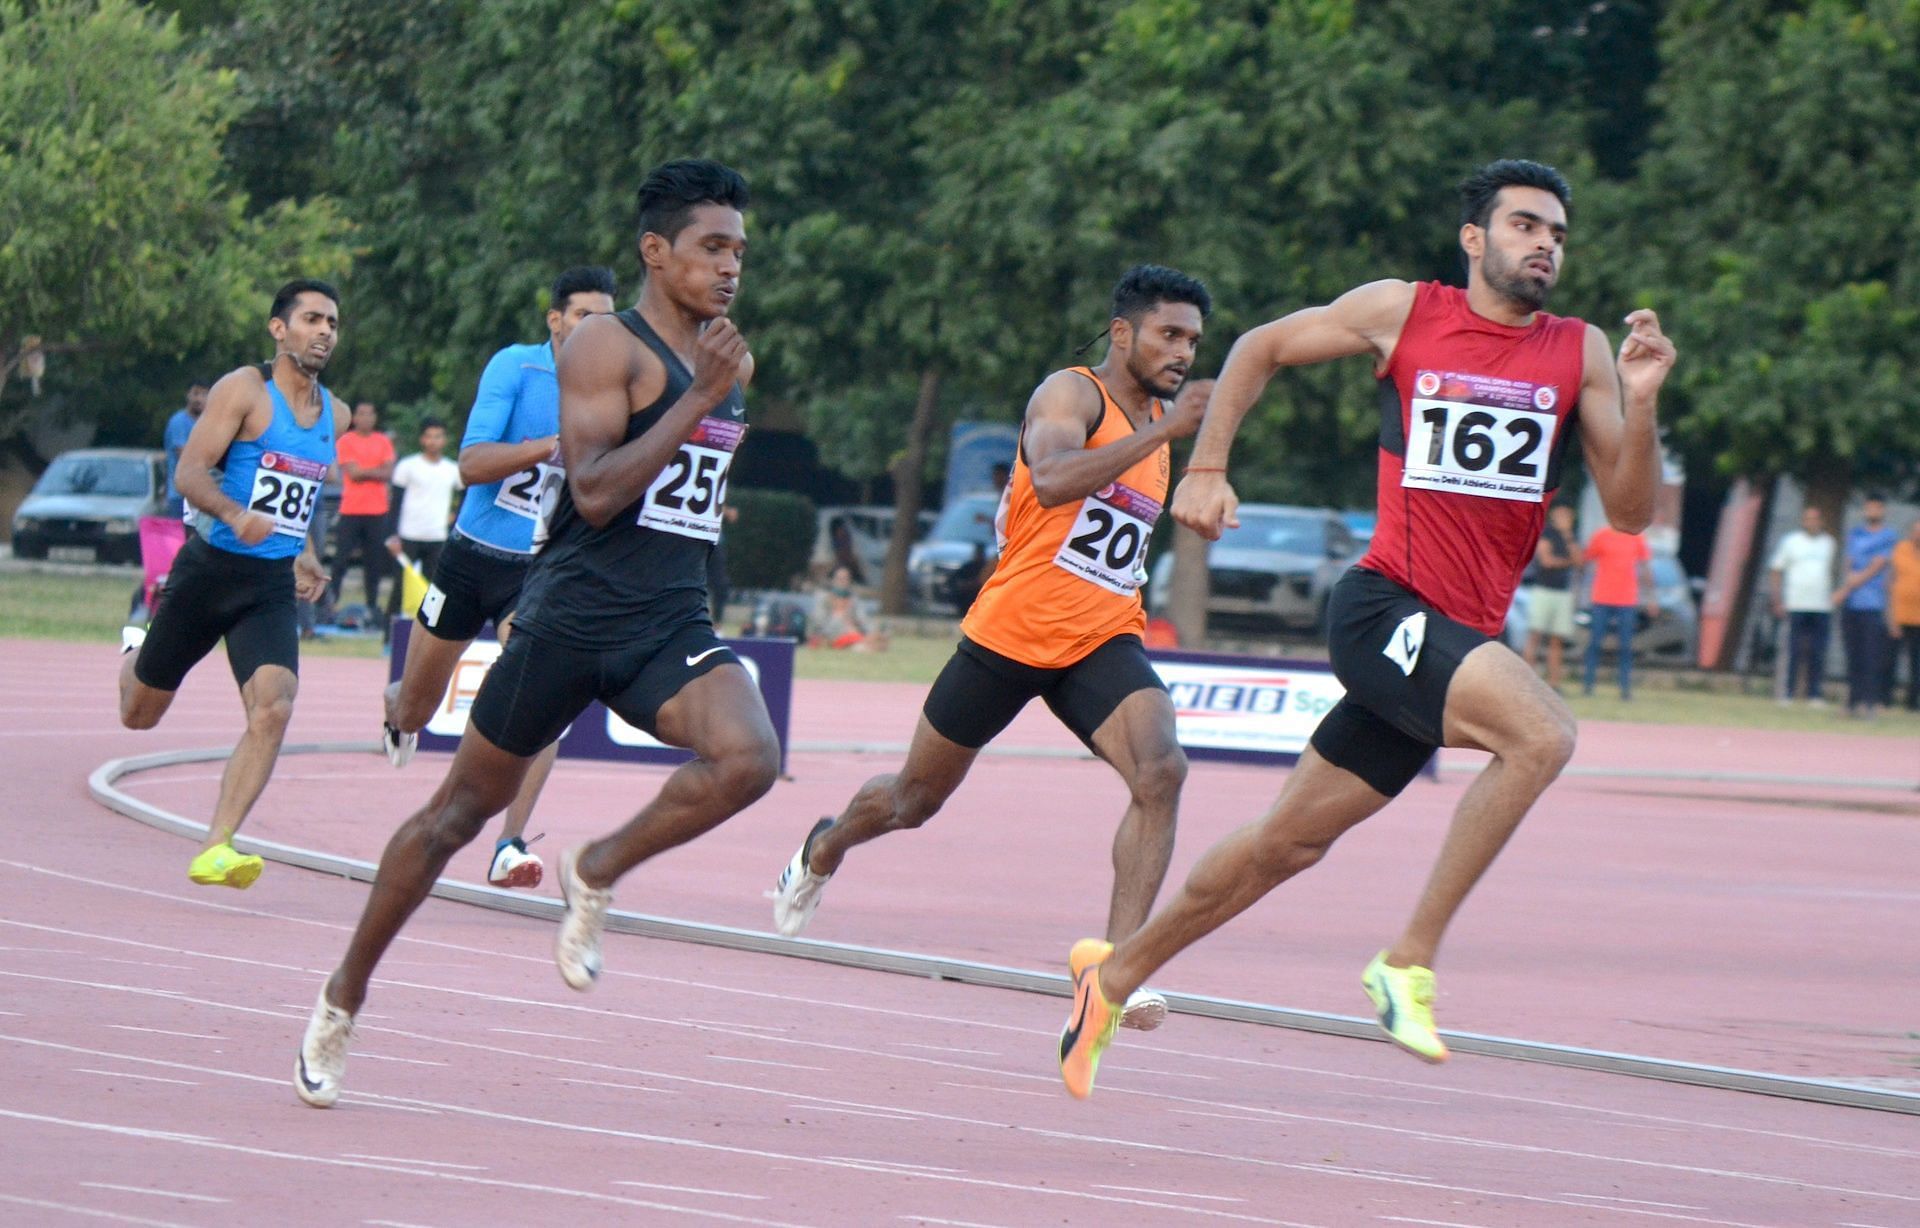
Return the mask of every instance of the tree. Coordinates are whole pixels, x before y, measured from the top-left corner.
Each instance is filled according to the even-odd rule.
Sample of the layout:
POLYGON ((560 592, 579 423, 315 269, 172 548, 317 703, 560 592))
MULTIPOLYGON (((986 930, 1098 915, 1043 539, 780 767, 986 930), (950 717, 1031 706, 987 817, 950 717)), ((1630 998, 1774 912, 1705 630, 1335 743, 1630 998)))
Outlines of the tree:
MULTIPOLYGON (((225 175, 220 142, 235 109, 233 76, 186 52, 175 20, 157 18, 128 0, 51 0, 28 9, 16 0, 0 2, 0 183, 0 392, 25 361, 30 336, 46 354, 85 355, 99 367, 142 352, 178 353, 213 344, 238 343, 257 334, 272 287, 292 275, 333 275, 346 266, 345 223, 329 201, 280 202, 253 216, 225 175)), ((30 401, 0 414, 0 440, 15 436, 34 411, 30 401)))
POLYGON ((1794 476, 1835 521, 1856 481, 1912 480, 1920 451, 1920 287, 1920 212, 1915 209, 1915 185, 1920 182, 1920 8, 1893 0, 1786 6, 1761 0, 1695 2, 1675 5, 1665 27, 1663 57, 1670 66, 1655 96, 1664 114, 1624 223, 1643 243, 1642 271, 1682 351, 1675 378, 1686 411, 1677 424, 1682 440, 1713 455, 1729 476, 1794 476))

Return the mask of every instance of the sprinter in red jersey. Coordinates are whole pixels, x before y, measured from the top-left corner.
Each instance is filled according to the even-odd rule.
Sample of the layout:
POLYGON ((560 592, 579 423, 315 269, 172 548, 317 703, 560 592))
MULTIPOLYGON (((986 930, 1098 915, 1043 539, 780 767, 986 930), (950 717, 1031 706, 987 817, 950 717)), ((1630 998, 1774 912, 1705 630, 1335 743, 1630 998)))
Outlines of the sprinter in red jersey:
POLYGON ((1542 529, 1567 444, 1575 432, 1613 527, 1636 533, 1649 523, 1659 469, 1655 405, 1676 353, 1651 310, 1634 311, 1616 358, 1602 329, 1542 312, 1561 267, 1570 190, 1559 172, 1538 163, 1505 159, 1465 180, 1460 241, 1470 267, 1467 289, 1383 279, 1252 330, 1233 347, 1171 509, 1177 520, 1213 540, 1236 523, 1237 499, 1227 477, 1230 444, 1245 415, 1279 368, 1372 354, 1382 391, 1378 524, 1371 550, 1334 588, 1328 615, 1330 658, 1347 696, 1327 714, 1267 815, 1228 836, 1200 859, 1178 895, 1118 946, 1085 939, 1070 954, 1076 996, 1060 1048, 1062 1075, 1074 1095, 1086 1097, 1126 996, 1169 959, 1320 859, 1341 834, 1386 806, 1441 745, 1488 750, 1494 758, 1462 798, 1430 879, 1406 929, 1362 973, 1381 1024, 1393 1041, 1431 1063, 1448 1056, 1432 1019, 1433 961, 1445 928, 1520 821, 1572 756, 1576 726, 1564 702, 1495 636, 1542 529))

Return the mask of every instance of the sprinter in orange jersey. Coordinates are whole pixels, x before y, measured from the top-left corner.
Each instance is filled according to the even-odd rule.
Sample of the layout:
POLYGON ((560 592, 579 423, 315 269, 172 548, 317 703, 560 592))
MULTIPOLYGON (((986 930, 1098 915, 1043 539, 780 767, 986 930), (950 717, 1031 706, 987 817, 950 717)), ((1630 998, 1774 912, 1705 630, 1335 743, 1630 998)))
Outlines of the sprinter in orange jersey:
MULTIPOLYGON (((1187 761, 1176 739, 1173 707, 1143 648, 1145 560, 1149 536, 1167 498, 1171 442, 1197 432, 1211 381, 1184 383, 1212 303, 1202 283, 1172 269, 1145 264, 1127 271, 1114 290, 1106 359, 1096 368, 1076 367, 1051 373, 1029 400, 1016 461, 998 515, 999 561, 962 624, 963 639, 929 693, 904 767, 863 785, 839 818, 820 818, 778 880, 774 909, 777 930, 791 937, 803 929, 848 850, 888 832, 918 827, 934 816, 963 780, 978 754, 1035 697, 1124 778, 1132 795, 1112 848, 1116 871, 1106 931, 1117 942, 1145 921, 1168 868, 1187 761)), ((1165 1019, 1165 999, 1143 988, 1126 1004, 1125 1025, 1148 1031, 1165 1019)))

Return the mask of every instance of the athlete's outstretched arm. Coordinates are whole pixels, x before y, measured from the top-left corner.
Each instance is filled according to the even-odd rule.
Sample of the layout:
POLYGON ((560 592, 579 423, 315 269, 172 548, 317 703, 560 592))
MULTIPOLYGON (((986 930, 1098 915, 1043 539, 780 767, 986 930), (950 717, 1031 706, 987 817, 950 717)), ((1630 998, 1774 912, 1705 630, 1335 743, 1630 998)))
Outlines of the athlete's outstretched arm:
POLYGON ((1243 420, 1280 367, 1310 364, 1370 352, 1382 359, 1390 356, 1413 304, 1414 286, 1402 280, 1381 280, 1352 289, 1327 305, 1303 309, 1244 333, 1232 349, 1217 382, 1188 467, 1189 473, 1176 490, 1172 510, 1177 521, 1215 541, 1224 528, 1237 525, 1237 500, 1226 477, 1230 447, 1243 420))
POLYGON ((1578 425, 1587 465, 1597 487, 1610 525, 1626 533, 1642 532, 1650 522, 1661 469, 1656 411, 1658 391, 1676 361, 1676 347, 1662 332, 1655 312, 1643 308, 1625 317, 1630 329, 1615 360, 1604 331, 1589 325, 1583 358, 1585 371, 1578 410, 1578 425))
POLYGON ((633 404, 648 404, 664 389, 665 373, 657 358, 633 343, 632 335, 613 317, 594 317, 582 322, 564 347, 558 367, 561 397, 561 445, 572 499, 585 520, 599 528, 641 497, 706 414, 725 400, 735 383, 745 383, 753 370, 744 339, 730 320, 722 317, 708 324, 696 345, 692 386, 639 438, 623 442, 633 404))
POLYGON ((244 544, 255 545, 265 540, 274 528, 272 518, 251 510, 222 493, 211 471, 221 464, 229 447, 240 434, 252 409, 256 406, 262 386, 260 373, 250 368, 240 368, 219 379, 209 393, 206 406, 192 428, 176 468, 175 483, 182 496, 198 510, 226 524, 244 544))
POLYGON ((1080 500, 1113 482, 1134 465, 1173 440, 1193 435, 1205 410, 1212 381, 1191 381, 1179 391, 1171 412, 1112 443, 1093 448, 1087 446, 1088 431, 1097 424, 1104 402, 1092 382, 1073 371, 1055 372, 1035 390, 1026 412, 1021 443, 1032 477, 1036 500, 1045 508, 1080 500))

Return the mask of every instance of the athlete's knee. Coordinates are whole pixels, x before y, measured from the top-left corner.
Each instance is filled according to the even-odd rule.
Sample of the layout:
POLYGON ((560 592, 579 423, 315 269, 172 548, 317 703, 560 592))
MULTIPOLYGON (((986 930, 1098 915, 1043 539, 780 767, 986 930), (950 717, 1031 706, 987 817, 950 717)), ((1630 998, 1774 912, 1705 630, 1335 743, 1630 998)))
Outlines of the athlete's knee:
POLYGON ((1183 750, 1176 744, 1171 744, 1160 751, 1138 761, 1129 784, 1132 796, 1144 811, 1171 815, 1188 775, 1188 761, 1183 750))
POLYGON ((272 689, 252 699, 247 706, 248 729, 250 733, 278 736, 283 734, 291 718, 294 706, 295 692, 292 687, 272 689))
POLYGON ((735 811, 760 799, 771 789, 779 774, 779 746, 772 737, 743 741, 724 750, 713 759, 713 766, 718 789, 735 811))
POLYGON ((1254 872, 1266 882, 1278 883, 1311 868, 1324 858, 1337 837, 1337 833, 1316 830, 1296 824, 1282 824, 1269 819, 1259 830, 1251 859, 1254 872))
POLYGON ((1512 736, 1502 755, 1510 764, 1550 777, 1557 776, 1571 760, 1577 744, 1577 726, 1571 714, 1553 711, 1531 722, 1512 736))
POLYGON ((130 730, 142 731, 154 728, 159 724, 163 712, 160 706, 141 702, 142 698, 137 691, 122 698, 120 709, 120 719, 123 726, 130 730))

